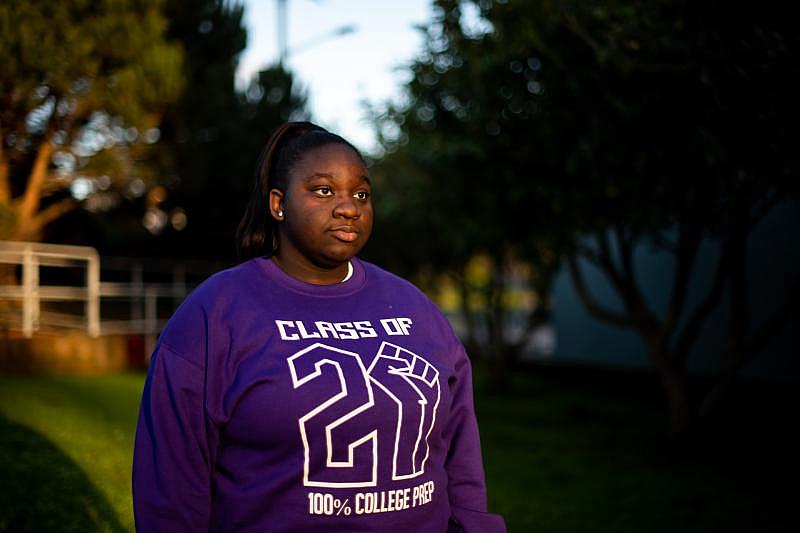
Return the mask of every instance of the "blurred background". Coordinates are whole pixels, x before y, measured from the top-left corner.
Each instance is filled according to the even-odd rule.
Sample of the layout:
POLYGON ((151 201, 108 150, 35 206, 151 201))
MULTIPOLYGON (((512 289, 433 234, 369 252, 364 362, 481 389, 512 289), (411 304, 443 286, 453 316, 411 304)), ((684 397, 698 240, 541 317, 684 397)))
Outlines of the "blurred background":
POLYGON ((63 0, 7 0, 0 4, 0 398, 0 531, 132 531, 130 468, 133 432, 149 352, 166 320, 189 291, 214 271, 236 264, 233 235, 244 208, 258 154, 273 128, 287 120, 312 120, 348 138, 365 153, 375 187, 376 228, 362 257, 411 279, 436 301, 451 319, 473 361, 491 510, 505 515, 510 531, 796 531, 793 488, 798 473, 797 404, 800 373, 800 204, 795 132, 798 122, 798 32, 782 2, 749 5, 709 1, 454 0, 383 2, 331 0, 63 0))

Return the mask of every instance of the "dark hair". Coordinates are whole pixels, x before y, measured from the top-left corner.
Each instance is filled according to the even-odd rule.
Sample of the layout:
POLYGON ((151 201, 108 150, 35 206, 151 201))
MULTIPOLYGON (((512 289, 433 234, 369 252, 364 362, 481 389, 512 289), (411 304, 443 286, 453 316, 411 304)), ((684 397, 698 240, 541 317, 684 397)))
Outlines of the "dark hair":
POLYGON ((269 192, 274 188, 285 192, 289 179, 289 174, 293 166, 305 152, 328 144, 339 143, 349 147, 363 160, 363 156, 352 144, 340 136, 310 122, 289 122, 281 125, 274 131, 263 148, 255 171, 253 187, 245 212, 237 230, 236 241, 238 255, 243 260, 261 256, 270 256, 276 251, 278 230, 277 221, 271 216, 269 208, 269 192))

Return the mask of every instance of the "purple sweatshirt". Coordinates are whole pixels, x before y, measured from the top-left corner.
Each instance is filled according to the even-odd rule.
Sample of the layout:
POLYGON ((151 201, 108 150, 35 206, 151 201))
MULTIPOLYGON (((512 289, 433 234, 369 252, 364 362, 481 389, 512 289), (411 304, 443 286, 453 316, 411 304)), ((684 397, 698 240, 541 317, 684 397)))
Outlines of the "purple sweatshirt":
POLYGON ((485 485, 473 402, 470 363, 451 326, 435 305, 411 284, 368 263, 353 259, 354 274, 346 281, 335 285, 312 285, 290 277, 268 259, 258 258, 212 276, 190 295, 168 323, 155 350, 143 394, 134 451, 133 490, 136 530, 146 532, 254 531, 429 532, 461 531, 486 533, 506 531, 501 517, 486 512, 485 485))

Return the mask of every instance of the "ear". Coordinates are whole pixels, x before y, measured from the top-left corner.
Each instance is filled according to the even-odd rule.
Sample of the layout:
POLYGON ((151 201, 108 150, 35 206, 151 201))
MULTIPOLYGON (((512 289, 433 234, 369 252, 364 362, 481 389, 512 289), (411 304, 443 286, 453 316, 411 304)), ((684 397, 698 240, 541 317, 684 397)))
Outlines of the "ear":
POLYGON ((271 216, 276 220, 280 222, 284 220, 285 216, 283 209, 283 203, 284 193, 278 189, 271 189, 269 192, 269 207, 271 216))

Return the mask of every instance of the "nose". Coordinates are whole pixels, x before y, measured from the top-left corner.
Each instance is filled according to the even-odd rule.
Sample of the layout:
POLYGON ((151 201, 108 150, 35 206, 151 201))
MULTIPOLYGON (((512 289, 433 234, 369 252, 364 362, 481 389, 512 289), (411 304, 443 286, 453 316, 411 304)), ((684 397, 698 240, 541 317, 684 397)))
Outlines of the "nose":
POLYGON ((336 204, 333 211, 333 216, 351 219, 356 219, 360 217, 361 213, 360 207, 351 198, 347 198, 336 204))

